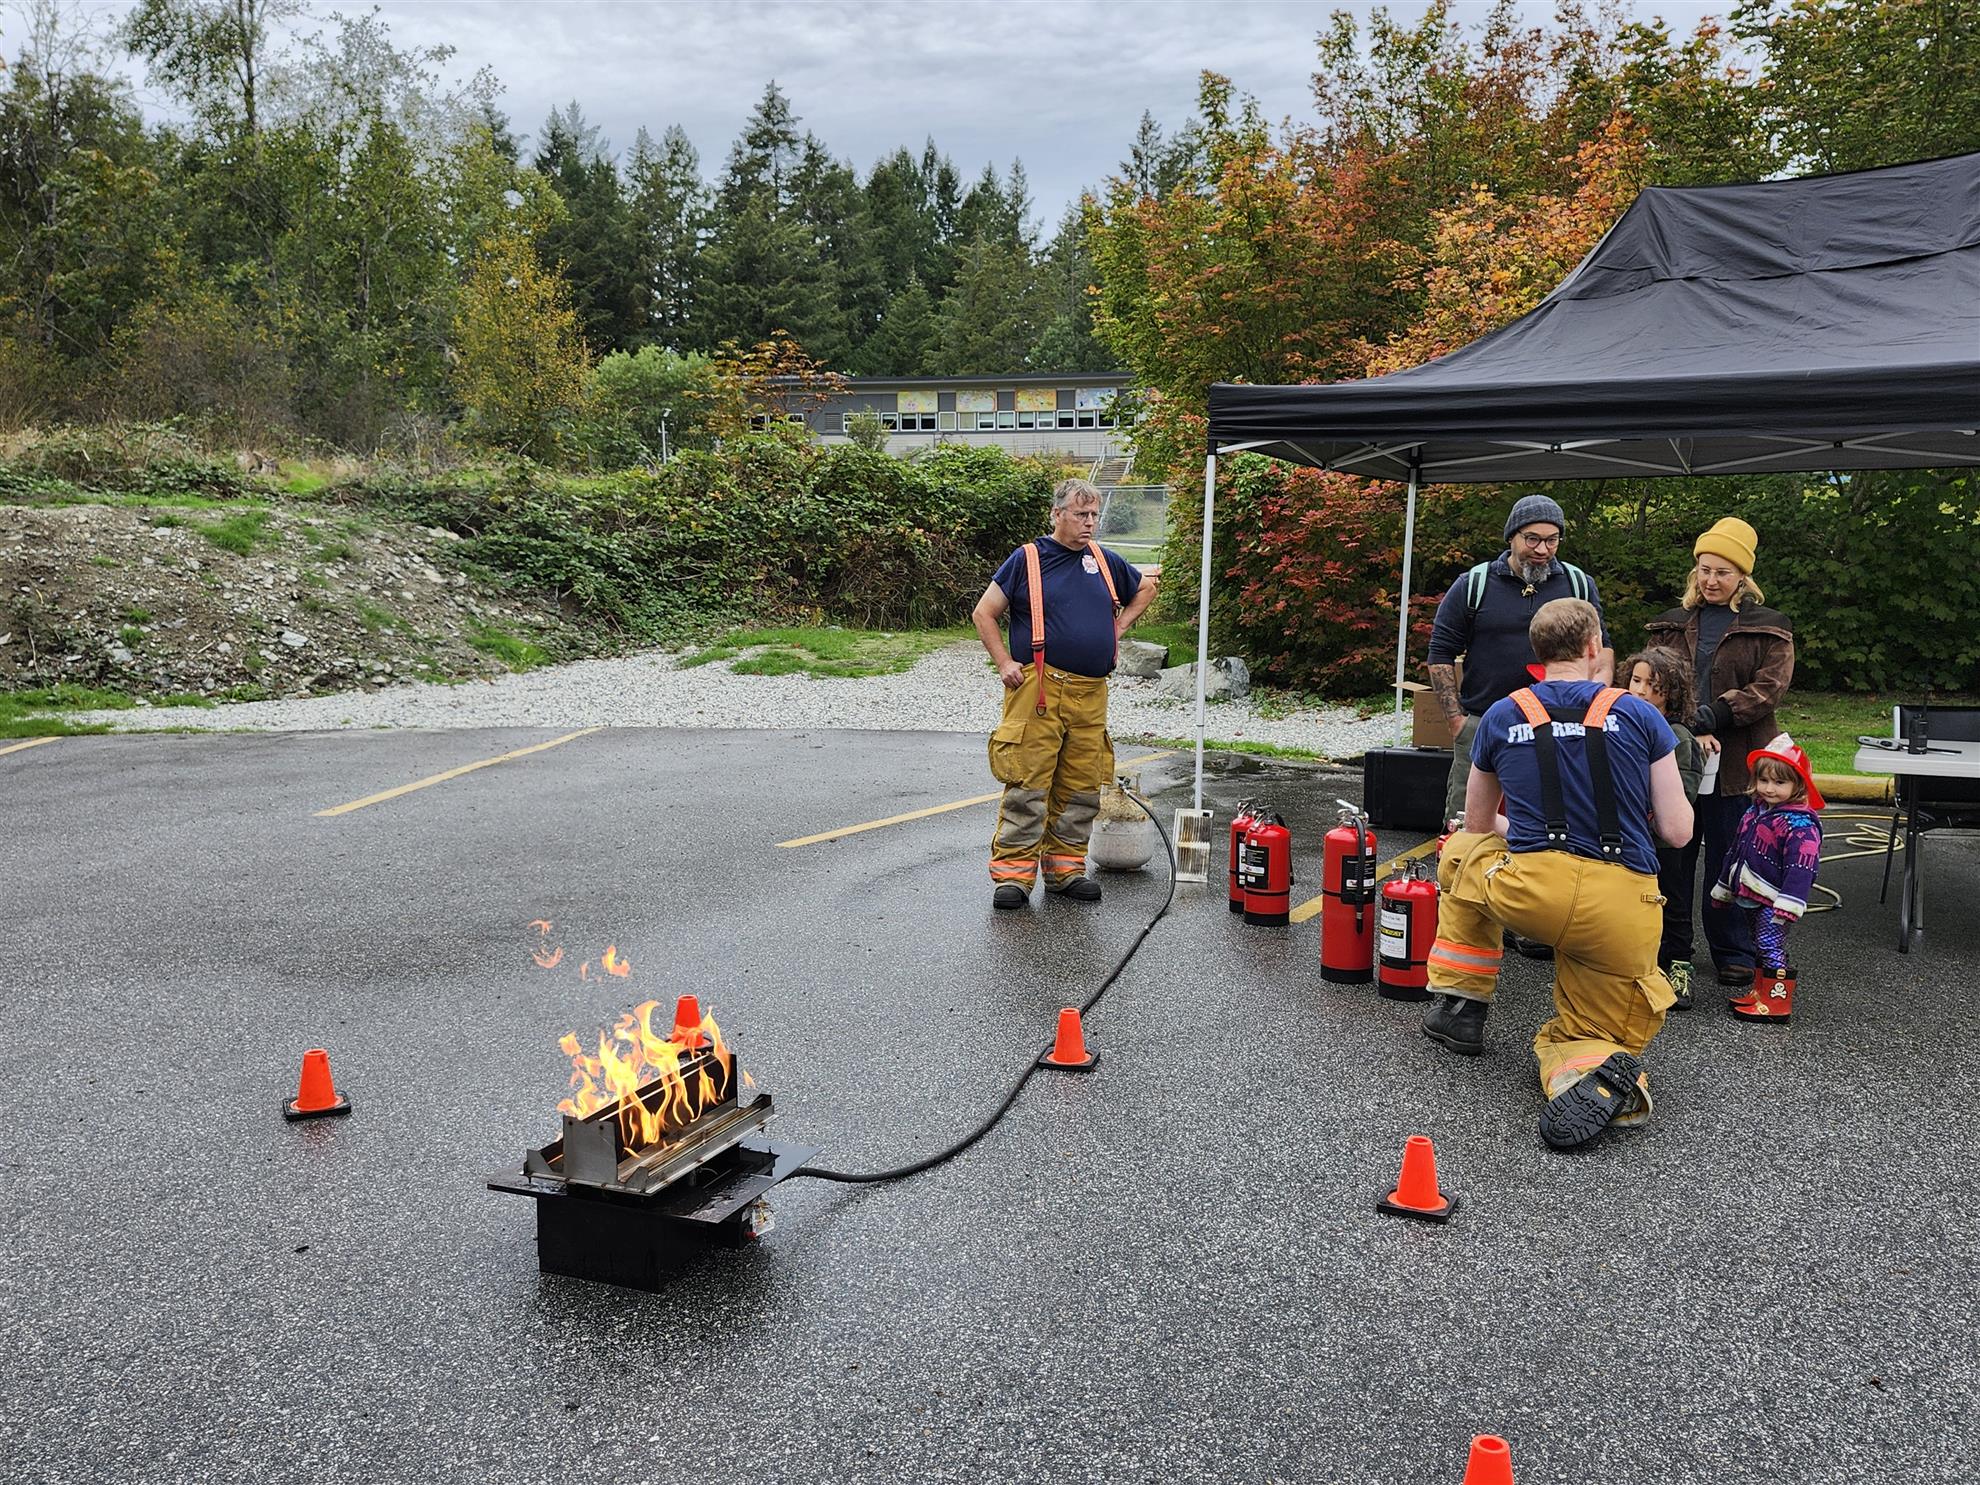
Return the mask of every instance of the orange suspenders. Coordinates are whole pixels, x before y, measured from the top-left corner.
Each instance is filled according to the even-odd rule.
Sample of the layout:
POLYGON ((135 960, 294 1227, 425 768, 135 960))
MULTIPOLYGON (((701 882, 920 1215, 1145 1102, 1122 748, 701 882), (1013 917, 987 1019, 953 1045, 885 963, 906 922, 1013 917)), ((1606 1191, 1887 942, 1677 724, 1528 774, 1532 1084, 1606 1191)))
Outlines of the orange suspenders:
MULTIPOLYGON (((1045 667, 1043 657, 1045 645, 1045 621, 1040 559, 1037 542, 1027 542, 1023 549, 1025 557, 1030 609, 1032 662, 1037 674, 1038 689, 1035 712, 1042 717, 1047 711, 1045 667)), ((1117 592, 1105 554, 1096 542, 1089 542, 1088 551, 1095 561, 1109 593, 1112 609, 1117 613, 1121 607, 1117 592)), ((1116 656, 1118 652, 1118 642, 1116 638, 1116 656)))
MULTIPOLYGON (((1623 845, 1605 733, 1606 718, 1624 691, 1607 686, 1596 693, 1582 718, 1592 791, 1596 807, 1598 841, 1605 860, 1621 861, 1623 845)), ((1554 745, 1553 723, 1556 718, 1529 687, 1511 693, 1511 698, 1532 726, 1539 769, 1547 839, 1550 848, 1565 848, 1568 838, 1566 815, 1554 745)), ((1559 720, 1571 720, 1571 714, 1559 720)))

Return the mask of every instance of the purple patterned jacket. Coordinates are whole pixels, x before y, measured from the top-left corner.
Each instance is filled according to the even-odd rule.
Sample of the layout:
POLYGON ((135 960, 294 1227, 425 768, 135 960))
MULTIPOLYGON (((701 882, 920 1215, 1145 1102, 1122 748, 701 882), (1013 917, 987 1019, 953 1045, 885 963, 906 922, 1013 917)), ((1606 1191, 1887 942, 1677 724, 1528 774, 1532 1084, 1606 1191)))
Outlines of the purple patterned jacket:
POLYGON ((1805 913, 1818 868, 1823 834, 1817 815, 1803 803, 1767 808, 1756 802, 1744 812, 1720 876, 1710 895, 1715 902, 1735 902, 1748 907, 1770 907, 1779 918, 1793 922, 1805 913))

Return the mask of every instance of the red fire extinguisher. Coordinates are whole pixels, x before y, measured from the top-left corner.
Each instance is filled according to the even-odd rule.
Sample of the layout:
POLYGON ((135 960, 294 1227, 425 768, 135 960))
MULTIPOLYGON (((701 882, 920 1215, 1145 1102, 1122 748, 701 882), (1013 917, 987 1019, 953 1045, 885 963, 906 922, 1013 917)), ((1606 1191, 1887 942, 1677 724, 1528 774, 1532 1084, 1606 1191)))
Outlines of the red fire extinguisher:
POLYGON ((1365 984, 1373 980, 1376 882, 1376 837, 1359 808, 1338 799, 1342 821, 1325 835, 1323 845, 1321 964, 1323 979, 1332 983, 1365 984))
POLYGON ((1382 998, 1401 1001, 1427 1000, 1427 957, 1436 934, 1439 890, 1436 880, 1425 873, 1423 860, 1411 860, 1405 872, 1389 879, 1380 889, 1378 992, 1382 998))
POLYGON ((1282 817, 1259 810, 1244 838, 1241 854, 1244 922, 1255 925, 1282 926, 1289 922, 1291 871, 1291 834, 1282 817))
POLYGON ((1240 803, 1229 828, 1229 865, 1228 910, 1233 913, 1244 912, 1244 891, 1240 873, 1244 838, 1255 821, 1253 801, 1245 800, 1240 803))

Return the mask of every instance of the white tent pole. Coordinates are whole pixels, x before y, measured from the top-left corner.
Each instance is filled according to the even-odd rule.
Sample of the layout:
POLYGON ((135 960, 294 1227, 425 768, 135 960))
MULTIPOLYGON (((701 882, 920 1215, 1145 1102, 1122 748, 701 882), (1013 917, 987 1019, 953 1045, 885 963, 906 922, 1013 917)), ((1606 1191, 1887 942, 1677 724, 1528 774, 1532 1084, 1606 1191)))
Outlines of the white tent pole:
POLYGON ((1207 662, 1216 468, 1216 455, 1214 444, 1206 456, 1202 519, 1203 527, 1200 578, 1196 677, 1195 753, 1192 808, 1202 809, 1207 662))
POLYGON ((1395 680, 1395 746, 1402 747, 1405 741, 1403 706, 1408 627, 1408 613, 1410 597, 1413 549, 1413 534, 1420 463, 1414 457, 1411 463, 1406 508, 1406 525, 1399 611, 1395 680))

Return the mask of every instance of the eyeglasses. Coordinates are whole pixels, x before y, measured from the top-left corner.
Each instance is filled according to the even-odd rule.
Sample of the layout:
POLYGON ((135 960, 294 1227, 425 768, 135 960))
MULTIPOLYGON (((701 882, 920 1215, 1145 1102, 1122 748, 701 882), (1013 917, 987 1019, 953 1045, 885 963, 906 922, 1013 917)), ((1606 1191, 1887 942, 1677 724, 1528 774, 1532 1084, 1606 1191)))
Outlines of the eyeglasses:
POLYGON ((1555 548, 1559 545, 1562 538, 1560 533, 1549 536, 1540 536, 1523 531, 1516 534, 1517 538, 1522 544, 1539 549, 1555 548))
POLYGON ((1696 575, 1703 579, 1726 581, 1733 580, 1739 576, 1737 569, 1729 568, 1720 569, 1707 567, 1700 565, 1695 568, 1696 575))

